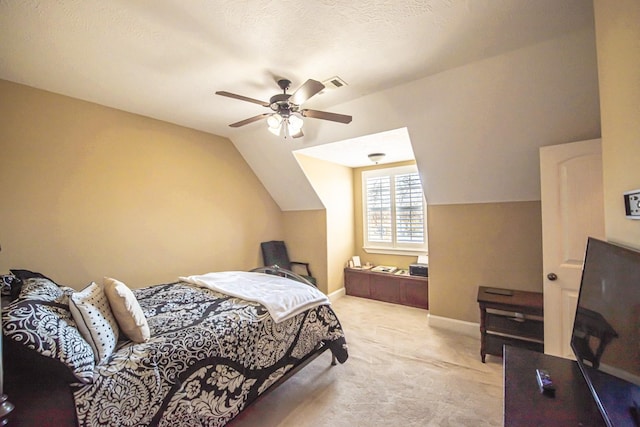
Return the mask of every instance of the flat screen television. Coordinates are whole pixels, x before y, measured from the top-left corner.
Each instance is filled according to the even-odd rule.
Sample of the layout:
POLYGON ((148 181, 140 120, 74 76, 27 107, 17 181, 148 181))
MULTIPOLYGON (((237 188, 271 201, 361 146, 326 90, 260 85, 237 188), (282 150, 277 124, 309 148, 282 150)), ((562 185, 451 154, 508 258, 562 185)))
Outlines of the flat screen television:
POLYGON ((590 237, 587 242, 587 246, 571 342, 571 346, 586 381, 605 421, 608 426, 640 427, 640 252, 590 237))

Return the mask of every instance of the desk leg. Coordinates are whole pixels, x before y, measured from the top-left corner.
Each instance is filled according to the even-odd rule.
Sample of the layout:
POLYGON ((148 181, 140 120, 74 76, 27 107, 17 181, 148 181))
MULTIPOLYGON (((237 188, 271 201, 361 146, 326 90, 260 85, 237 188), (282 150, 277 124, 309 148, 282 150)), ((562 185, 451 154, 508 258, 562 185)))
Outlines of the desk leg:
POLYGON ((486 353, 485 349, 486 329, 485 323, 486 319, 486 308, 480 303, 480 321, 481 343, 481 347, 480 351, 482 363, 485 363, 486 353))

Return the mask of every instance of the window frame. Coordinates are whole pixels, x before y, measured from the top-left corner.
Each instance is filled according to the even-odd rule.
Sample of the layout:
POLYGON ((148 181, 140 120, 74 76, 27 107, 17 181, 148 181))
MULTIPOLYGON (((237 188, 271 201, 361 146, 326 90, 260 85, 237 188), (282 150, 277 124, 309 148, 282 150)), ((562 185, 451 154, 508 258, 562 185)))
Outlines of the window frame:
POLYGON ((422 187, 422 181, 416 165, 406 165, 404 166, 399 166, 366 170, 361 172, 362 190, 362 210, 363 232, 363 249, 368 253, 390 254, 401 255, 428 255, 427 216, 427 204, 424 195, 424 187, 422 187), (422 193, 423 223, 423 227, 424 243, 397 243, 396 226, 395 176, 400 175, 416 173, 417 174, 421 181, 422 193), (368 204, 367 180, 371 178, 382 177, 384 176, 390 177, 391 185, 391 211, 392 241, 387 243, 374 241, 369 241, 368 204))

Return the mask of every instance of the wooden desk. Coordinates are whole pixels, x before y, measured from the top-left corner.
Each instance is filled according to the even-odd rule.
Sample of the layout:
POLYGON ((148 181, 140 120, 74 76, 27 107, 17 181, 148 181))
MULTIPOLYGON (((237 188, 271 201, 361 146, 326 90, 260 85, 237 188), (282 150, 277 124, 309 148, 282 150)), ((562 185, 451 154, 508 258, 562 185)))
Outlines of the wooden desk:
POLYGON ((573 426, 606 426, 576 362, 517 347, 505 346, 504 351, 504 427, 573 426), (544 369, 548 371, 556 387, 555 397, 550 397, 539 392, 536 377, 536 368, 544 369))
POLYGON ((374 299, 378 300, 421 308, 428 309, 428 277, 396 275, 389 273, 379 273, 364 269, 344 268, 344 281, 346 294, 349 295, 374 299))
POLYGON ((486 354, 502 356, 503 346, 507 345, 518 346, 541 352, 544 352, 543 293, 493 288, 481 286, 478 290, 477 300, 480 308, 481 354, 482 362, 485 362, 486 354), (502 295, 490 292, 496 290, 510 291, 511 295, 502 295))

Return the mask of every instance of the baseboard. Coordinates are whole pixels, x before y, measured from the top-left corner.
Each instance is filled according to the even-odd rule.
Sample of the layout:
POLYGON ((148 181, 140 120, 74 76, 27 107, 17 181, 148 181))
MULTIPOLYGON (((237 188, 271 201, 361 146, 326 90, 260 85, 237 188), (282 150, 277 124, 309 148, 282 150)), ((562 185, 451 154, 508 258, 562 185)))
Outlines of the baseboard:
POLYGON ((450 330, 458 333, 480 339, 479 323, 470 322, 429 314, 428 318, 429 326, 450 330))
POLYGON ((333 292, 328 295, 329 300, 333 302, 342 297, 346 295, 346 291, 344 287, 341 288, 333 292))

